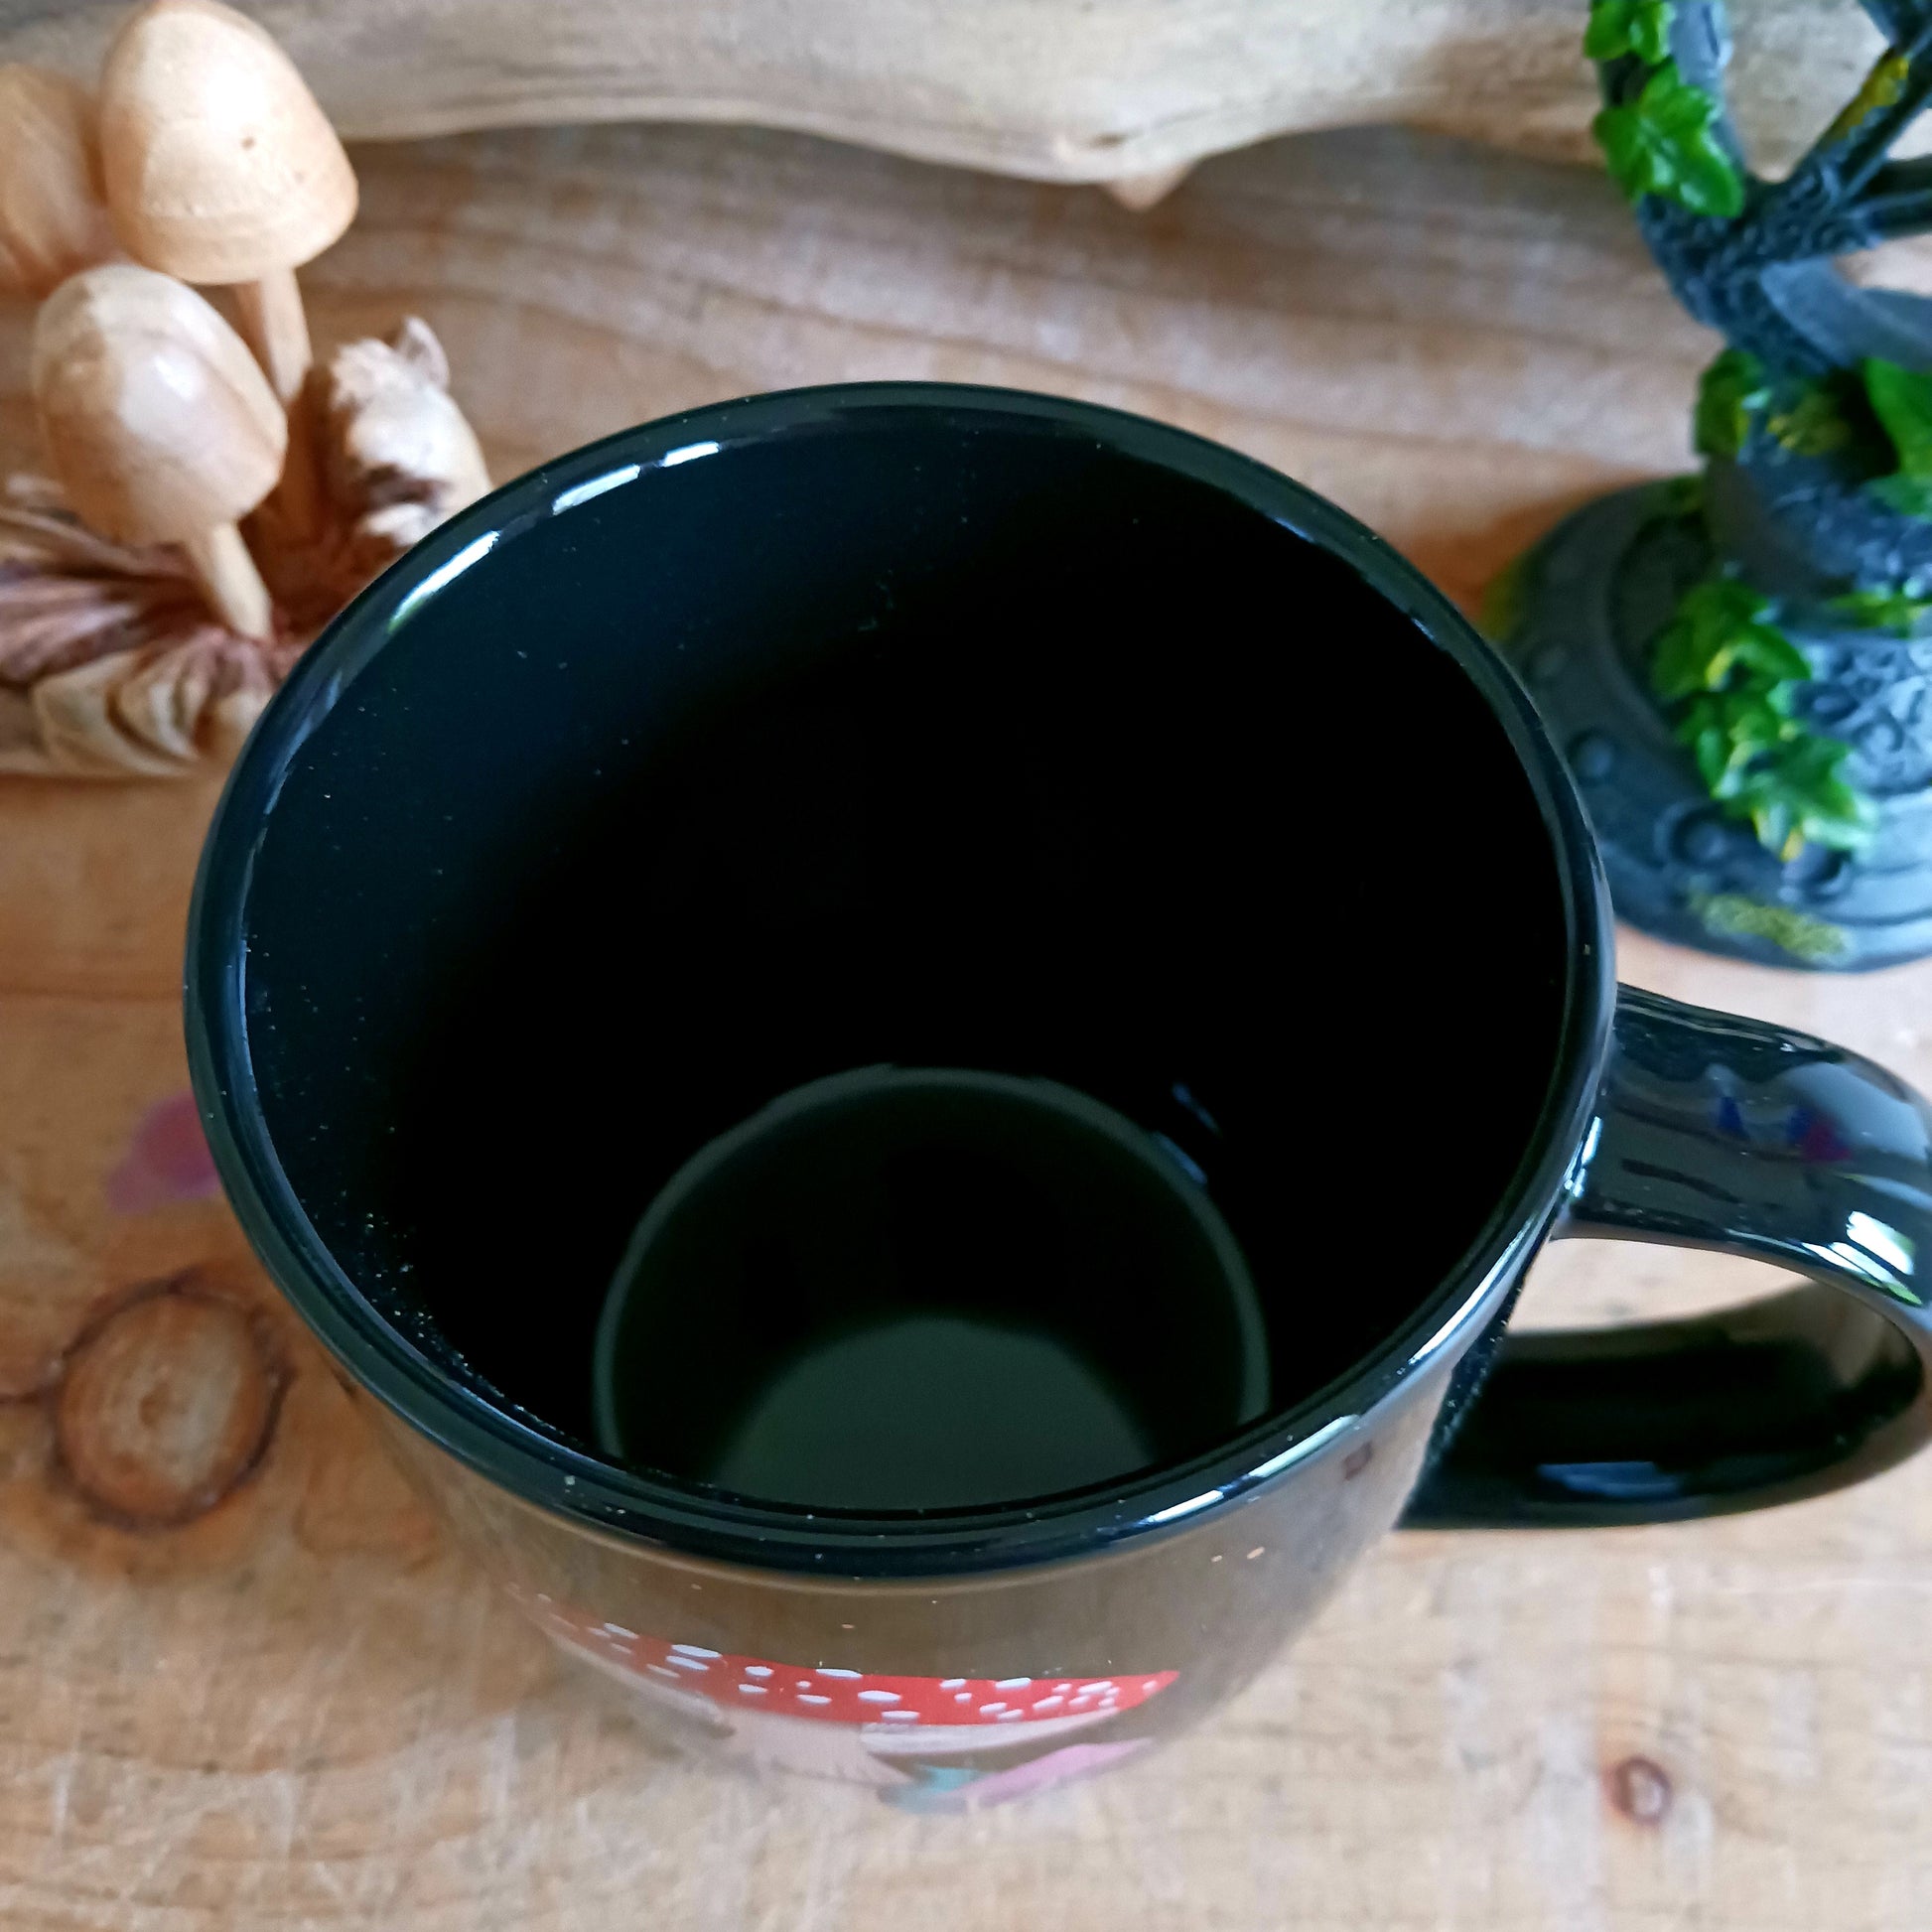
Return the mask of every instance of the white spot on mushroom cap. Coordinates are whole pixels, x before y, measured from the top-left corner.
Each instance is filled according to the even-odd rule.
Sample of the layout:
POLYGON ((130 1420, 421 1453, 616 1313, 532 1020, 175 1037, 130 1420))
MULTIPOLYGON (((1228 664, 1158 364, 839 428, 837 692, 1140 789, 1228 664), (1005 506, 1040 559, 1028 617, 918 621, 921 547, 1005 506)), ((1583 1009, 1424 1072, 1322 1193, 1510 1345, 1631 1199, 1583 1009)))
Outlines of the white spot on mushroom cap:
POLYGON ((774 1674, 771 1666, 759 1664, 753 1664, 745 1667, 745 1674, 750 1677, 760 1678, 767 1678, 774 1674))
POLYGON ((884 1721, 891 1723, 918 1723, 918 1715, 915 1711, 901 1710, 888 1710, 882 1714, 884 1721))
MULTIPOLYGON (((706 1660, 716 1660, 722 1655, 718 1651, 684 1643, 675 1643, 670 1646, 670 1650, 677 1655, 706 1660)), ((607 1629, 617 1626, 607 1625, 607 1629)), ((627 1631, 622 1634, 632 1634, 627 1631)))
POLYGON ((708 1672, 708 1664, 698 1659, 673 1652, 667 1658, 667 1662, 674 1667, 691 1672, 700 1673, 708 1672))
POLYGON ((998 1701, 979 1706, 979 1712, 982 1717, 990 1716, 1004 1711, 1008 1708, 1004 1701, 998 1701))
POLYGON ((1065 1702, 1064 1696, 1054 1695, 1037 1700, 1033 1708, 1037 1713, 1046 1712, 1061 1707, 1065 1702))
POLYGON ((941 1680, 939 1686, 940 1690, 956 1691, 967 1682, 964 1678, 955 1677, 941 1680))
POLYGON ((827 1678, 857 1680, 863 1677, 863 1673, 854 1670, 825 1667, 820 1666, 817 1675, 827 1678))
POLYGON ((1026 1714, 1019 1710, 1008 1710, 998 1714, 994 1719, 994 1723, 1005 1723, 1022 1719, 1026 1714))
POLYGON ((1022 1676, 995 1681, 994 1689, 1002 1690, 1024 1688, 1032 1684, 1032 1677, 1022 1676))
POLYGON ((619 1637, 634 1639, 638 1633, 618 1623, 607 1621, 602 1627, 604 1631, 619 1637))
POLYGON ((769 1694, 765 1686, 742 1682, 737 1687, 741 1694, 760 1696, 769 1694))
POLYGON ((884 1704, 895 1704, 900 1701, 897 1693, 875 1689, 861 1690, 857 1695, 861 1701, 884 1704))
POLYGON ((798 1700, 802 1704, 821 1705, 826 1705, 831 1702, 830 1697, 808 1693, 800 1693, 798 1700))
POLYGON ((971 1693, 962 1691, 955 1694, 954 1702, 963 1704, 971 1702, 971 1693))

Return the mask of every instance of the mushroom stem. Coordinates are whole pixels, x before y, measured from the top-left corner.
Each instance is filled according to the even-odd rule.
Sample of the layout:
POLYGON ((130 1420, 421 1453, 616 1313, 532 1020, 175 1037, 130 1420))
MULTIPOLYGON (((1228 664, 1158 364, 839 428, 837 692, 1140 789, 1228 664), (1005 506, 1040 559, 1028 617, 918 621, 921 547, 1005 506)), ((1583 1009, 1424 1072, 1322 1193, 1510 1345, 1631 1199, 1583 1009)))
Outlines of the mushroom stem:
POLYGON ((272 628, 270 596, 235 523, 219 523, 181 541, 181 546, 212 610, 226 626, 242 636, 258 639, 269 637, 272 628))
POLYGON ((234 286, 239 332, 255 354, 288 418, 289 438, 283 474, 270 499, 292 536, 301 542, 319 535, 323 523, 320 468, 306 386, 313 355, 307 318, 293 268, 278 268, 256 280, 234 286))
POLYGON ((273 269, 257 280, 236 285, 234 292, 238 313, 239 331, 255 353, 277 397, 287 407, 301 391, 313 359, 310 333, 294 269, 273 269))

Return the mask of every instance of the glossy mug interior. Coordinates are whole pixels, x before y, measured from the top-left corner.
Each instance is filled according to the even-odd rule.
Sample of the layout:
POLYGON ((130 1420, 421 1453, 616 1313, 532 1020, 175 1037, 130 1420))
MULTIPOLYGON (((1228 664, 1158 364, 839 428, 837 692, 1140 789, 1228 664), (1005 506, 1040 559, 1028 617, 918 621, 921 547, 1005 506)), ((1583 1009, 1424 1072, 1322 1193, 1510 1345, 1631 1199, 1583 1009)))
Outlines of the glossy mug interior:
POLYGON ((526 476, 448 524, 363 595, 301 663, 238 761, 204 859, 187 963, 195 1085, 225 1184, 257 1251, 451 1527, 550 1633, 693 1743, 870 1783, 914 1808, 988 1802, 1124 1759, 1236 1690, 1394 1523, 1609 1523, 1698 1514, 1815 1492, 1897 1460, 1926 1434, 1928 1113, 1908 1088, 1839 1048, 1614 989, 1603 887, 1575 793, 1514 679, 1440 595, 1373 535, 1281 475, 1174 429, 1061 399, 939 385, 858 385, 725 403, 626 433, 526 476), (1818 1285, 1702 1321, 1515 1339, 1502 1326, 1526 1265, 1553 1232, 1673 1240, 1783 1261, 1818 1285), (852 1240, 896 1213, 894 1246, 852 1240))

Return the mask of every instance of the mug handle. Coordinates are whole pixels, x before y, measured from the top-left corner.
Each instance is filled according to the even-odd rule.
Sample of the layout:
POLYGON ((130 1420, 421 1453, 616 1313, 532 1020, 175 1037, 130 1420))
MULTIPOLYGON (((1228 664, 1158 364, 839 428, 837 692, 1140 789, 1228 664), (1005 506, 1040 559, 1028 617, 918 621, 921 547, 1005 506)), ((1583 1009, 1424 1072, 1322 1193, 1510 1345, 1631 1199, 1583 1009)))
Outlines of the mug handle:
POLYGON ((1708 1248, 1780 1264, 1810 1278, 1811 1285, 1699 1318, 1579 1331, 1495 1335, 1493 1367, 1404 1516, 1410 1527, 1599 1526, 1675 1520, 1753 1508, 1837 1489, 1898 1462, 1932 1436, 1932 1107, 1908 1085, 1863 1057, 1806 1035, 1620 987, 1597 1113, 1555 1233, 1708 1248))

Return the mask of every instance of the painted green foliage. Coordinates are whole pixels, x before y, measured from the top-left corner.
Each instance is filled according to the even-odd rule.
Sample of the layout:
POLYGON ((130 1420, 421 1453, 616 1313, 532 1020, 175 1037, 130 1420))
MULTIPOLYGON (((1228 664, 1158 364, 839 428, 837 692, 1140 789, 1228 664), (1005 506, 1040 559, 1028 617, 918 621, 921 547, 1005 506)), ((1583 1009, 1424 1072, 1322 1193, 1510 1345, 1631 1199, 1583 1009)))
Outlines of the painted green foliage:
POLYGON ((1694 416, 1694 446, 1701 455, 1724 458, 1736 458, 1747 440, 1753 413, 1769 404, 1771 392, 1762 363, 1756 356, 1738 348, 1725 348, 1708 365, 1701 378, 1694 416))
POLYGON ((1910 73, 1910 61, 1907 55, 1893 51, 1877 60, 1857 92, 1827 130, 1824 138, 1828 143, 1842 140, 1873 113, 1894 104, 1901 99, 1910 73))
POLYGON ((1873 826, 1872 806, 1842 775, 1851 748, 1815 733, 1792 713, 1792 699, 1811 674, 1808 661, 1776 624, 1773 602, 1733 579, 1713 577, 1687 591, 1655 647, 1650 676, 1655 695, 1677 709, 1676 736, 1690 749, 1707 787, 1729 815, 1749 822, 1764 847, 1789 862, 1810 843, 1852 852, 1863 847, 1873 826))
POLYGON ((1478 624, 1484 635, 1498 645, 1506 646, 1513 640, 1522 620, 1526 603, 1525 558, 1519 556, 1503 567, 1482 591, 1478 615, 1478 624))
POLYGON ((1768 940, 1793 957, 1815 964, 1830 964, 1844 957, 1850 947, 1842 928, 1791 907, 1761 902, 1738 894, 1689 894, 1689 904, 1710 931, 1720 934, 1756 937, 1768 940))
POLYGON ((1856 432, 1835 389, 1845 384, 1845 377, 1817 378, 1769 371, 1757 357, 1737 348, 1726 348, 1714 359, 1701 378, 1693 425, 1694 446, 1704 456, 1733 459, 1742 453, 1755 419, 1761 416, 1765 432, 1785 450, 1807 457, 1826 456, 1849 445, 1856 432))
POLYGON ((1890 507, 1915 517, 1932 516, 1932 376, 1875 357, 1863 365, 1863 386, 1872 409, 1897 455, 1897 467, 1893 474, 1877 479, 1868 487, 1890 507))
POLYGON ((1898 636, 1911 636, 1932 609, 1932 599, 1924 595, 1922 585, 1915 579, 1902 584, 1863 589, 1833 599, 1830 607, 1861 628, 1887 630, 1898 636))
POLYGON ((1714 94, 1684 81, 1673 61, 1654 69, 1634 99, 1602 108, 1591 128, 1604 153, 1610 173, 1632 202, 1646 195, 1662 196, 1696 213, 1734 218, 1745 205, 1742 173, 1713 132, 1720 110, 1714 94))
POLYGON ((1632 202, 1648 195, 1662 196, 1697 213, 1734 218, 1742 209, 1745 197, 1742 173, 1715 132, 1721 106, 1713 93, 1685 81, 1669 50, 1675 10, 1672 0, 1591 0, 1583 51, 1592 61, 1607 62, 1629 58, 1648 73, 1634 96, 1604 107, 1591 124, 1612 176, 1632 202))
POLYGON ((1715 577, 1694 587, 1681 601, 1675 620, 1658 640, 1652 667, 1653 688, 1667 701, 1733 688, 1736 672, 1768 686, 1809 678, 1809 666, 1803 655, 1770 621, 1771 601, 1738 581, 1715 577))
POLYGON ((1801 456, 1821 457, 1846 447, 1853 439, 1854 432, 1829 381, 1798 377, 1791 382, 1786 397, 1774 399, 1775 405, 1765 421, 1768 434, 1783 448, 1801 456))
POLYGON ((1670 59, 1670 32, 1676 10, 1671 0, 1592 0, 1583 52, 1593 61, 1606 61, 1630 54, 1650 68, 1661 67, 1670 59))
MULTIPOLYGON (((1875 826, 1875 807, 1844 776, 1852 748, 1815 730, 1796 714, 1796 698, 1811 676, 1808 660, 1779 625, 1774 601, 1721 574, 1689 589, 1653 649, 1650 679, 1713 796, 1730 816, 1749 822, 1761 844, 1788 863, 1810 843, 1846 852, 1863 849, 1875 826)), ((1932 379, 1883 362, 1817 378, 1771 369, 1745 350, 1725 348, 1701 379, 1694 421, 1694 445, 1707 458, 1736 461, 1758 435, 1794 457, 1819 458, 1853 447, 1873 448, 1880 429, 1898 453, 1896 471, 1869 485, 1892 507, 1932 518, 1932 379)), ((1720 132, 1721 105, 1715 94, 1686 81, 1671 56, 1672 0, 1591 0, 1584 52, 1598 62, 1617 62, 1612 100, 1592 123, 1611 174, 1631 200, 1661 196, 1698 214, 1733 219, 1746 204, 1746 178, 1720 132)), ((1833 606, 1849 623, 1911 635, 1932 609, 1918 584, 1856 589, 1833 606)), ((1900 99, 1904 69, 1896 57, 1874 69, 1849 122, 1900 99)))

